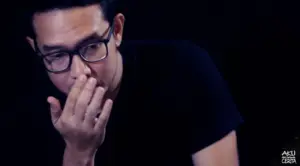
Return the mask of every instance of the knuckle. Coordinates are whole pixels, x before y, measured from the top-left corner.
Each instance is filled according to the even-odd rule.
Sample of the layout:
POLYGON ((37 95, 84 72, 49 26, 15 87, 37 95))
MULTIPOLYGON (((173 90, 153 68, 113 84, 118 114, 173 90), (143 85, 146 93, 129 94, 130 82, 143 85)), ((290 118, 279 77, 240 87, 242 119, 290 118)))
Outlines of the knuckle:
POLYGON ((76 123, 72 123, 71 128, 75 131, 82 132, 82 129, 80 124, 76 123))
POLYGON ((99 116, 98 121, 102 122, 101 123, 105 122, 108 118, 108 116, 99 116))
POLYGON ((81 81, 80 79, 76 79, 75 83, 73 84, 73 88, 78 88, 82 87, 85 83, 85 81, 81 81))
POLYGON ((78 131, 79 132, 83 134, 81 135, 89 136, 87 135, 92 135, 91 128, 92 127, 86 124, 84 124, 80 126, 81 127, 77 129, 78 131))
POLYGON ((73 95, 70 95, 69 98, 69 103, 75 103, 76 99, 77 101, 77 96, 73 95))
POLYGON ((78 123, 72 122, 70 123, 68 123, 68 128, 73 131, 80 131, 81 129, 80 130, 80 125, 78 123))
POLYGON ((60 123, 60 126, 63 127, 69 126, 69 122, 65 119, 67 118, 63 118, 60 123))
POLYGON ((73 86, 71 91, 74 93, 78 92, 82 89, 81 88, 79 85, 75 85, 73 86))
POLYGON ((79 100, 76 105, 76 109, 81 110, 82 110, 86 109, 87 105, 84 101, 80 100, 79 100))
POLYGON ((93 92, 93 87, 87 86, 85 86, 84 89, 85 92, 89 93, 93 92))
POLYGON ((92 128, 91 125, 85 124, 83 128, 83 131, 81 131, 85 134, 83 135, 93 135, 94 134, 92 130, 90 129, 92 128))
POLYGON ((100 112, 100 106, 94 105, 89 105, 87 108, 87 112, 86 112, 88 116, 95 116, 99 113, 97 112, 100 112))

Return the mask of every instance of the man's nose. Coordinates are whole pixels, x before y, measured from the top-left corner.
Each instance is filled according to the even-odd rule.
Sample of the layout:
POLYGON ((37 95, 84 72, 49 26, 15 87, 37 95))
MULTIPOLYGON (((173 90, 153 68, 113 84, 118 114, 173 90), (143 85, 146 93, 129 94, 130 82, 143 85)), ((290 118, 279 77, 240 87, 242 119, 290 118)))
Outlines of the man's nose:
POLYGON ((78 56, 73 56, 72 60, 72 64, 70 70, 70 75, 73 79, 77 79, 80 75, 87 75, 87 76, 91 75, 91 70, 87 64, 78 56))

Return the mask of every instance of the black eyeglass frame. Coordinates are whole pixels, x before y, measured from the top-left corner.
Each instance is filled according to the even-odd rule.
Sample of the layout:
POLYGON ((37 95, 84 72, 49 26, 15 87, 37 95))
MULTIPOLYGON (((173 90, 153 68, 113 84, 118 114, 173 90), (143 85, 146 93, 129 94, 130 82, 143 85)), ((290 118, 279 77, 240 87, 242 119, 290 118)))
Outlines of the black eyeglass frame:
MULTIPOLYGON (((70 61, 66 68, 58 71, 51 70, 47 68, 45 64, 43 64, 43 65, 48 72, 55 73, 61 73, 66 71, 69 70, 72 64, 72 60, 73 56, 78 55, 84 61, 90 63, 95 63, 103 60, 107 58, 108 54, 108 44, 113 33, 114 27, 113 25, 108 28, 110 28, 109 33, 106 39, 99 39, 96 41, 89 44, 87 45, 90 45, 100 43, 104 43, 106 50, 106 55, 103 57, 101 59, 92 61, 88 60, 80 53, 80 49, 84 48, 86 46, 82 47, 78 47, 72 50, 60 51, 55 53, 65 53, 69 55, 69 59, 70 61)), ((38 47, 37 41, 36 39, 34 40, 35 50, 36 54, 44 60, 45 59, 47 61, 46 57, 50 55, 48 54, 54 54, 52 53, 46 54, 42 54, 38 47)), ((45 63, 44 61, 42 62, 45 63)))

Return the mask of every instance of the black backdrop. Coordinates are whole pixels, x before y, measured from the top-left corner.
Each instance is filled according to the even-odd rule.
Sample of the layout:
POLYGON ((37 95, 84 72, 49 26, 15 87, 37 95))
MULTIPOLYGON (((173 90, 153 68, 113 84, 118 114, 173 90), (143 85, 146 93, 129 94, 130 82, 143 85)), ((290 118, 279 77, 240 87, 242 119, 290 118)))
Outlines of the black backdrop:
MULTIPOLYGON (((215 61, 227 81, 239 109, 244 118, 245 122, 238 131, 240 156, 242 165, 270 165, 272 159, 280 163, 280 156, 283 149, 288 147, 291 142, 295 142, 299 126, 297 111, 299 110, 298 75, 299 67, 297 59, 299 55, 298 48, 299 31, 297 5, 289 2, 277 2, 270 0, 242 1, 236 0, 224 0, 194 1, 190 0, 180 1, 163 0, 159 2, 154 0, 148 1, 127 0, 125 11, 126 16, 125 39, 187 39, 193 41, 208 51, 215 61)), ((28 92, 35 88, 32 83, 36 81, 32 73, 34 69, 32 60, 26 55, 31 53, 29 48, 25 43, 23 36, 25 20, 19 15, 24 10, 19 6, 4 15, 4 27, 9 29, 3 35, 9 34, 8 38, 3 38, 6 46, 2 49, 8 52, 3 56, 1 68, 4 87, 3 94, 6 94, 5 106, 2 112, 4 116, 2 121, 8 133, 19 132, 13 126, 15 118, 23 105, 14 103, 17 97, 20 101, 24 97, 30 97, 28 92), (7 19, 7 15, 13 16, 7 19), (4 93, 7 89, 9 93, 4 93)))

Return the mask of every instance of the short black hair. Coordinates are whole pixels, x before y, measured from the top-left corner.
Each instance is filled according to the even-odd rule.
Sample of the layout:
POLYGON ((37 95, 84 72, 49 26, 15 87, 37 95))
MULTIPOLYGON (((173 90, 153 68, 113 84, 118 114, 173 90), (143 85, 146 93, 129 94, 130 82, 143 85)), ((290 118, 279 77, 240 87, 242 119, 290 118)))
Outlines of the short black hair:
POLYGON ((33 25, 32 24, 32 18, 35 13, 44 12, 50 11, 56 9, 65 9, 75 7, 80 7, 87 6, 95 4, 99 4, 100 9, 103 13, 104 17, 105 20, 112 24, 114 18, 117 13, 121 12, 121 4, 119 0, 32 0, 35 1, 31 3, 29 10, 27 10, 27 17, 29 25, 28 29, 29 29, 28 33, 25 35, 35 38, 35 34, 33 25))

